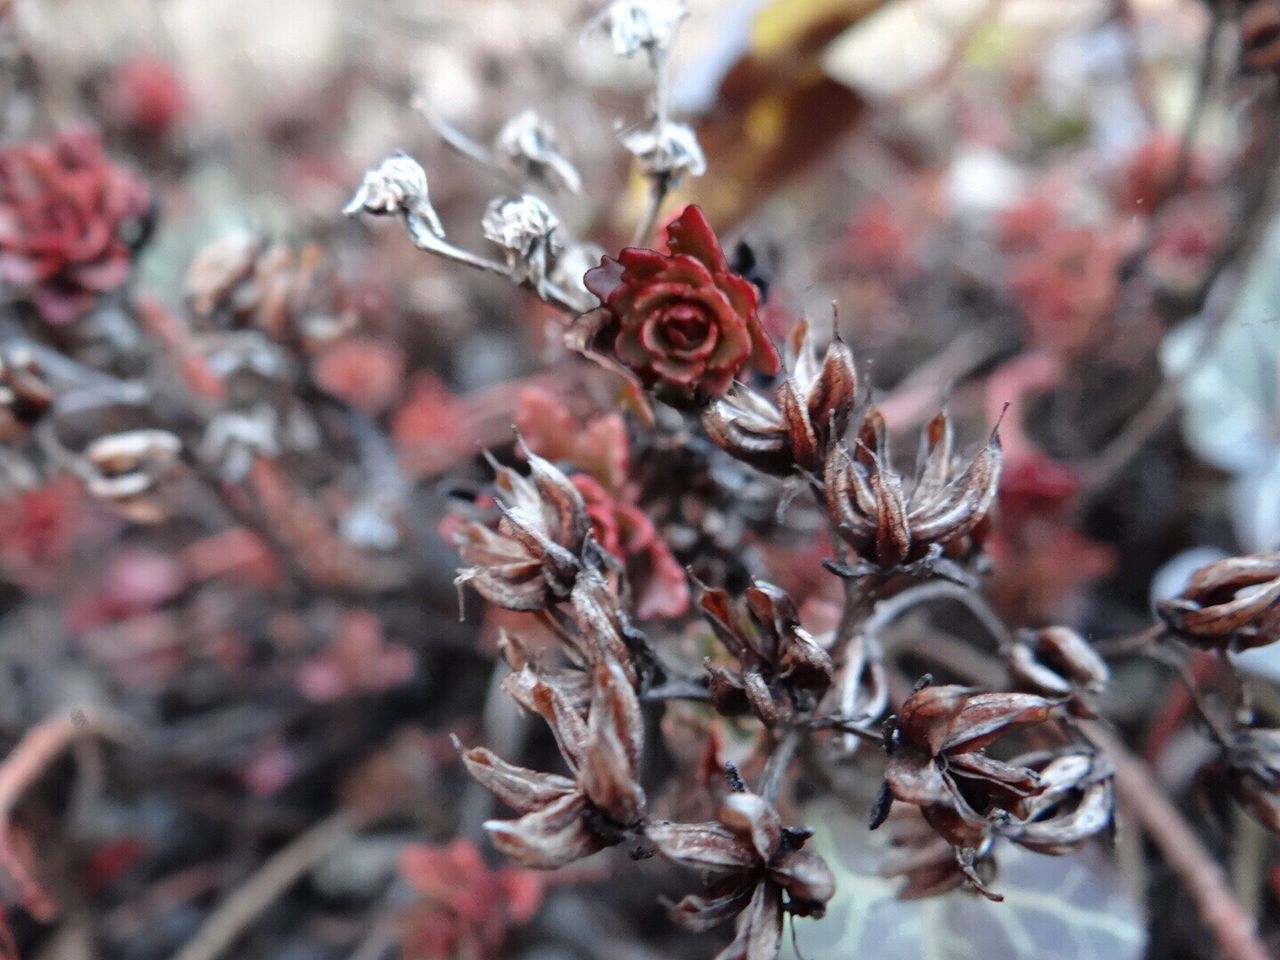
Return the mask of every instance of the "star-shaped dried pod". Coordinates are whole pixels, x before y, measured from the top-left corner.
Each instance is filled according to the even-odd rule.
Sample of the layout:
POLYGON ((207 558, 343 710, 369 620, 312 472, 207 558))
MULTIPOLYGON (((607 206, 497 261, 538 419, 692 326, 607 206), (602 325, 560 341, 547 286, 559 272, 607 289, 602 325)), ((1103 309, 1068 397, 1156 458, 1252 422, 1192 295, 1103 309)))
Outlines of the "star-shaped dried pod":
POLYGON ((971 869, 991 839, 993 819, 1001 819, 1044 788, 1037 773, 1028 767, 1003 762, 987 755, 984 748, 1010 730, 1047 721, 1060 701, 1024 693, 980 693, 964 687, 920 685, 903 704, 887 742, 886 786, 872 816, 873 830, 888 816, 894 799, 917 806, 931 826, 956 849, 958 862, 975 887, 992 897, 971 869))
POLYGON ((521 815, 517 820, 489 820, 484 826, 496 847, 521 866, 534 869, 554 869, 635 835, 644 812, 645 794, 636 777, 643 745, 643 720, 635 691, 617 663, 601 662, 593 667, 591 697, 585 717, 563 688, 528 668, 506 678, 503 687, 520 705, 542 717, 550 728, 573 778, 540 772, 507 763, 484 747, 464 749, 455 741, 467 770, 473 777, 521 815))
POLYGON ((1242 729, 1225 745, 1223 759, 1232 795, 1256 820, 1274 834, 1280 836, 1280 729, 1242 729))
POLYGON ((690 930, 704 931, 741 914, 736 938, 716 956, 716 960, 770 960, 779 954, 784 914, 821 917, 834 892, 834 878, 822 857, 802 849, 810 831, 784 828, 772 804, 752 792, 729 793, 717 812, 717 820, 700 823, 653 822, 646 827, 646 836, 660 854, 678 864, 704 873, 710 884, 707 896, 688 895, 672 910, 678 923, 690 930))
POLYGON ((569 597, 580 570, 593 560, 590 522, 582 496, 565 475, 552 464, 521 447, 530 465, 529 478, 492 461, 503 514, 495 529, 475 521, 461 525, 453 539, 466 566, 459 570, 455 583, 471 585, 481 596, 509 610, 537 611, 569 597))
POLYGON ((776 388, 773 402, 740 383, 723 399, 712 405, 704 416, 704 426, 711 440, 731 455, 767 473, 784 477, 798 468, 808 471, 821 471, 833 444, 841 440, 847 430, 856 399, 857 379, 853 355, 837 334, 821 357, 809 323, 802 321, 794 328, 788 340, 787 374, 776 388))
POLYGON ((1080 716, 1093 716, 1085 697, 1102 691, 1110 681, 1110 672, 1106 663, 1082 636, 1068 627, 1051 626, 1038 629, 1020 631, 1015 642, 1006 652, 1006 659, 1011 676, 1024 689, 1048 696, 1070 698, 1071 709, 1080 716))
POLYGON ((727 715, 753 712, 768 725, 793 718, 797 713, 812 710, 830 686, 835 667, 829 655, 801 625, 794 603, 786 592, 773 585, 757 580, 746 592, 743 605, 736 604, 725 590, 703 587, 698 606, 719 640, 740 665, 737 671, 709 665, 711 702, 716 709, 727 715))
POLYGON ((1228 558, 1214 562, 1198 570, 1178 596, 1157 604, 1158 614, 1173 634, 1197 646, 1220 649, 1244 649, 1268 644, 1280 639, 1280 552, 1228 558))
POLYGON ((826 459, 824 482, 828 514, 867 569, 893 570, 907 564, 935 565, 969 557, 980 545, 988 514, 997 494, 1002 459, 997 423, 984 447, 963 468, 953 452, 953 430, 949 416, 944 409, 928 424, 922 436, 916 480, 908 494, 902 477, 893 468, 883 416, 874 408, 865 415, 855 452, 837 445, 826 459))

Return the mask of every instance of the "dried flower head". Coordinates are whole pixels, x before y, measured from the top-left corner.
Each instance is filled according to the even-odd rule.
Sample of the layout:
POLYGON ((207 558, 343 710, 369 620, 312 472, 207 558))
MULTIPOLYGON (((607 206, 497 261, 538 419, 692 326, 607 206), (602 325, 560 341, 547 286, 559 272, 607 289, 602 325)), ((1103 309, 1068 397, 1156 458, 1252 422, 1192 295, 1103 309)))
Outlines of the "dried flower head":
POLYGON ((891 463, 883 417, 873 408, 865 418, 856 453, 837 445, 827 459, 824 478, 828 513, 866 568, 888 570, 910 562, 928 565, 968 557, 979 547, 988 512, 995 501, 1002 460, 997 424, 984 448, 962 469, 954 456, 952 426, 945 409, 930 422, 922 436, 917 477, 909 496, 891 463))
POLYGON ((668 121, 658 123, 652 127, 620 133, 619 139, 624 148, 634 156, 642 174, 669 189, 678 186, 686 175, 695 177, 702 176, 706 171, 706 160, 693 129, 686 125, 668 121))
POLYGON ((54 394, 39 363, 29 348, 19 345, 0 349, 0 412, 0 439, 10 439, 10 425, 18 430, 32 426, 53 404, 54 394))
POLYGON ((501 164, 523 176, 553 188, 562 187, 573 193, 580 192, 582 185, 579 173, 561 151, 554 129, 533 110, 525 110, 510 118, 501 128, 494 141, 494 153, 501 164))
POLYGON ((714 403, 704 416, 704 426, 711 440, 731 455, 769 474, 785 476, 798 467, 808 471, 821 470, 834 443, 843 439, 856 401, 857 379, 852 351, 837 337, 828 346, 820 362, 817 347, 807 321, 796 325, 789 339, 788 374, 778 386, 772 403, 745 385, 737 384, 725 398, 714 403))
POLYGON ((688 404, 724 395, 734 378, 750 365, 772 376, 778 369, 778 356, 762 329, 757 312, 759 300, 757 289, 746 279, 732 272, 719 242, 699 208, 691 205, 667 227, 669 254, 642 248, 624 248, 617 260, 607 257, 584 277, 587 287, 602 301, 605 324, 601 334, 612 339, 613 353, 647 385, 658 389, 665 400, 688 404))
POLYGON ((488 207, 482 221, 483 230, 486 238, 501 248, 516 281, 528 283, 541 297, 546 295, 548 278, 563 247, 558 234, 559 220, 544 201, 529 193, 516 198, 495 198, 488 207))
POLYGON ((780 587, 757 581, 745 594, 745 610, 734 604, 726 590, 704 588, 698 606, 722 644, 739 663, 737 672, 708 664, 710 675, 709 691, 713 706, 725 715, 753 712, 767 725, 793 719, 798 712, 812 711, 830 686, 834 669, 830 656, 801 625, 792 599, 780 587))
POLYGON ((1071 748, 1060 751, 1031 754, 1015 758, 1011 765, 1034 771, 1038 781, 1038 792, 1015 804, 1009 815, 999 818, 994 826, 996 834, 1038 853, 1056 855, 1068 853, 1112 827, 1115 807, 1114 771, 1104 756, 1095 752, 1071 748))
POLYGON ((108 161, 97 133, 82 129, 63 133, 48 143, 23 143, 0 150, 0 282, 29 300, 47 323, 66 324, 86 313, 102 294, 121 288, 130 274, 133 256, 132 247, 141 240, 152 201, 147 187, 128 172, 108 161))
POLYGON ((684 927, 698 931, 707 930, 741 914, 741 921, 734 941, 717 955, 716 960, 743 958, 773 960, 780 950, 784 916, 788 913, 798 916, 821 917, 835 890, 832 874, 822 857, 802 849, 811 831, 784 827, 770 802, 751 792, 732 792, 722 801, 716 821, 698 823, 651 822, 645 833, 660 854, 678 864, 703 872, 712 882, 707 896, 688 895, 673 908, 674 917, 684 927))
POLYGON ((1265 553, 1219 560, 1198 570, 1178 596, 1157 604, 1157 613, 1173 634, 1197 646, 1222 649, 1242 649, 1265 645, 1280 639, 1280 553, 1265 553))
POLYGON ((873 829, 884 821, 894 800, 918 806, 927 822, 956 849, 957 862, 974 886, 991 896, 973 870, 973 864, 989 850, 993 822, 1005 820, 1023 800, 1038 795, 1043 788, 1038 774, 1030 768, 996 760, 985 753, 984 748, 1013 728, 1045 722, 1058 702, 1040 696, 1016 693, 978 693, 963 687, 923 685, 904 702, 888 740, 889 757, 886 769, 886 785, 872 818, 873 829))
POLYGON ((1055 626, 1019 632, 1016 642, 1005 653, 1011 675, 1023 688, 1048 696, 1071 698, 1071 709, 1092 715, 1082 696, 1101 692, 1110 680, 1109 667, 1082 636, 1067 627, 1055 626))
POLYGON ((592 670, 590 704, 585 718, 561 688, 529 667, 506 678, 503 686, 522 706, 542 717, 549 725, 573 778, 539 772, 508 764, 485 748, 459 749, 469 774, 522 816, 516 820, 490 820, 484 825, 496 847, 521 866, 533 869, 554 869, 636 835, 644 809, 645 795, 636 778, 643 741, 643 722, 636 693, 619 664, 601 657, 592 670))
POLYGON ((605 32, 609 34, 615 54, 629 58, 642 51, 653 57, 667 49, 679 24, 688 14, 684 0, 614 0, 592 19, 586 27, 586 33, 605 32))
POLYGON ((526 451, 531 471, 527 479, 512 469, 494 465, 499 495, 504 505, 496 530, 478 522, 465 523, 453 536, 466 567, 459 571, 456 583, 471 585, 482 597, 510 610, 538 610, 568 598, 583 563, 591 531, 590 519, 580 493, 564 474, 548 461, 526 451))
POLYGON ((96 438, 84 449, 83 458, 90 472, 86 479, 86 489, 93 496, 109 503, 117 510, 135 522, 154 522, 165 517, 165 511, 155 495, 159 486, 176 468, 181 450, 181 441, 169 431, 157 429, 138 429, 96 438))
POLYGON ((420 246, 430 247, 445 236, 443 226, 429 199, 427 175, 423 167, 415 160, 402 152, 384 160, 380 165, 367 171, 359 188, 342 212, 348 216, 363 212, 378 215, 398 215, 403 218, 415 243, 420 246))

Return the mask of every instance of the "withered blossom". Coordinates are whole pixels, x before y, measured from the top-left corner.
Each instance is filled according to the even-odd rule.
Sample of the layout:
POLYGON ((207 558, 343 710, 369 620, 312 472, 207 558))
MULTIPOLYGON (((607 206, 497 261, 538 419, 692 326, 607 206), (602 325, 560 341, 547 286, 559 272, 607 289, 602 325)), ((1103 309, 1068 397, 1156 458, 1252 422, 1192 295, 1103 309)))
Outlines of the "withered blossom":
POLYGON ((427 174, 421 164, 402 152, 384 160, 379 166, 368 171, 352 199, 342 210, 348 217, 363 212, 378 215, 397 215, 403 218, 413 240, 419 246, 432 247, 446 235, 443 226, 429 199, 427 174))
POLYGON ((767 473, 784 477, 798 467, 807 471, 821 471, 833 444, 841 440, 848 428, 856 397, 857 377, 852 353, 838 336, 829 343, 821 360, 809 323, 801 321, 793 330, 788 341, 786 376, 777 387, 772 402, 743 384, 737 384, 724 399, 716 402, 703 417, 704 426, 711 440, 731 455, 767 473))
MULTIPOLYGON (((878 873, 885 878, 903 880, 896 892, 897 899, 907 901, 928 898, 946 893, 966 883, 966 874, 957 858, 955 849, 928 824, 918 808, 899 806, 893 808, 883 827, 888 833, 892 854, 878 873)), ((995 876, 994 837, 989 839, 973 854, 967 868, 977 875, 983 885, 989 885, 995 876)))
POLYGON ((736 938, 716 956, 716 960, 771 960, 779 954, 785 914, 820 918, 835 889, 832 873, 821 856, 801 849, 811 834, 808 830, 783 827, 777 811, 766 799, 749 792, 730 792, 717 811, 717 820, 699 823, 654 822, 648 826, 645 834, 660 854, 678 864, 703 872, 711 883, 706 895, 687 895, 673 909, 675 920, 689 930, 704 931, 742 914, 736 938))
POLYGON ((495 464, 495 482, 502 505, 502 515, 495 530, 475 520, 461 525, 452 537, 466 566, 460 570, 455 583, 469 585, 489 601, 511 610, 539 610, 569 597, 583 563, 582 556, 588 548, 592 526, 582 496, 568 478, 551 463, 524 449, 531 470, 528 479, 512 469, 495 464))
POLYGON ((668 48, 678 25, 688 15, 684 0, 613 0, 588 23, 584 33, 605 32, 609 34, 614 52, 619 56, 628 58, 643 51, 654 57, 668 48))
POLYGON ((501 248, 508 267, 517 281, 527 283, 541 296, 546 296, 548 279, 563 248, 558 232, 559 220, 541 198, 526 193, 517 198, 496 197, 488 207, 482 221, 482 227, 486 238, 501 248))
POLYGON ((159 521, 166 514, 156 497, 158 487, 177 467, 182 446, 180 440, 169 431, 158 429, 137 429, 100 437, 90 442, 81 455, 86 468, 85 485, 90 495, 106 502, 129 519, 143 523, 159 521))
POLYGON ((1244 649, 1265 645, 1280 639, 1280 553, 1262 553, 1216 561, 1196 571, 1177 597, 1157 603, 1157 612, 1171 633, 1196 646, 1218 649, 1244 649))
POLYGON ((1025 689, 1048 696, 1070 698, 1072 709, 1088 717, 1092 713, 1082 697, 1101 692, 1111 679, 1108 666, 1083 637, 1067 627, 1052 626, 1033 630, 1019 631, 1016 641, 1005 653, 1010 674, 1025 689))
POLYGON ((12 439, 11 433, 18 433, 34 424, 52 405, 54 398, 53 389, 47 381, 45 372, 30 349, 17 345, 0 350, 0 439, 12 439))
POLYGON ((498 133, 494 142, 494 153, 500 163, 526 177, 554 188, 560 186, 573 193, 580 192, 582 184, 577 170, 561 151, 554 128, 533 110, 525 110, 508 119, 498 133))
MULTIPOLYGON (((561 689, 529 667, 508 676, 502 685, 519 703, 547 721, 573 777, 544 773, 509 764, 481 746, 464 751, 455 739, 468 773, 521 816, 515 820, 490 820, 484 824, 495 846, 522 867, 551 870, 636 836, 645 805, 645 794, 636 777, 643 743, 643 721, 634 689, 618 663, 602 659, 593 666, 590 704, 585 718, 561 689)), ((637 855, 644 855, 644 847, 637 846, 637 855)))
POLYGON ((725 715, 753 713, 769 726, 792 719, 797 713, 812 711, 829 688, 834 669, 830 656, 800 624, 795 605, 786 593, 774 585, 757 581, 745 592, 745 609, 734 603, 727 591, 704 587, 698 606, 724 647, 740 664, 736 672, 708 664, 711 705, 725 715))
POLYGON ((837 445, 826 460, 824 480, 828 514, 861 562, 854 572, 897 569, 905 564, 942 565, 945 570, 976 552, 984 538, 988 513, 997 493, 1002 460, 997 424, 987 443, 963 469, 953 453, 953 429, 945 409, 928 424, 921 438, 918 474, 909 494, 902 478, 892 466, 884 419, 874 408, 865 417, 855 452, 837 445))
POLYGON ((1010 765, 1035 771, 1038 782, 1038 791, 1013 805, 1008 816, 999 818, 995 826, 996 834, 1038 853, 1060 855, 1076 849, 1083 843, 1109 829, 1113 822, 1115 800, 1114 773, 1110 764, 1102 754, 1075 748, 1067 748, 1061 751, 1030 754, 1015 758, 1010 765))
POLYGON ((925 685, 914 691, 901 708, 887 743, 886 786, 872 816, 873 829, 885 820, 894 800, 918 806, 927 822, 956 849, 957 862, 972 884, 990 897, 972 866, 986 851, 992 839, 993 813, 999 820, 1021 802, 1039 794, 1043 788, 1039 775, 1028 767, 1003 762, 988 756, 983 748, 1014 728, 1045 722, 1059 702, 1035 695, 1018 693, 979 693, 965 687, 925 685))
POLYGON ((643 175, 662 184, 666 190, 678 186, 685 176, 700 177, 706 172, 706 160, 693 129, 686 125, 668 121, 656 123, 653 127, 637 129, 620 134, 619 139, 623 147, 636 158, 638 167, 643 175))
POLYGON ((1280 835, 1280 730, 1247 728, 1237 731, 1224 748, 1223 763, 1227 772, 1229 787, 1234 798, 1261 824, 1274 834, 1280 835))

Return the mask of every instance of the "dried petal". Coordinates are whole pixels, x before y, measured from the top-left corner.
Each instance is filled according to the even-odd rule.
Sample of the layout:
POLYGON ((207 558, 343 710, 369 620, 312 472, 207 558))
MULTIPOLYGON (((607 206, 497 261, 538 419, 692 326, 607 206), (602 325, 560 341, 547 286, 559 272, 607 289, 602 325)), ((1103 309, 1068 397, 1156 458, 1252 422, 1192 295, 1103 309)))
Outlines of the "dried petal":
POLYGON ((484 826, 496 848, 520 866, 531 869, 555 869, 594 853, 606 845, 587 828, 585 817, 587 800, 581 793, 574 792, 514 821, 496 820, 487 821, 484 826))

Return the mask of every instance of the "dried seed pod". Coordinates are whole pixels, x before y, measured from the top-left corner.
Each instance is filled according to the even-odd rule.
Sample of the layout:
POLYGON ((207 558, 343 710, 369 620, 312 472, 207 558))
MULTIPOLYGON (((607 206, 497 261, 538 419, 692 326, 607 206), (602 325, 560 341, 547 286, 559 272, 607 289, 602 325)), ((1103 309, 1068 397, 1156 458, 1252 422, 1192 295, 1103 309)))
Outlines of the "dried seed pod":
POLYGON ((833 444, 845 435, 853 408, 858 384, 852 352, 837 336, 828 346, 821 360, 808 323, 800 322, 789 337, 787 375, 777 387, 773 403, 741 384, 704 414, 704 426, 713 442, 733 456, 773 475, 785 476, 798 467, 807 471, 821 471, 833 444))
POLYGON ((178 465, 181 443, 175 435, 165 430, 141 429, 96 438, 86 448, 82 456, 90 471, 84 485, 91 495, 109 503, 117 510, 135 522, 156 522, 167 514, 155 495, 160 484, 172 474, 178 465))
POLYGON ((728 716, 752 711, 768 726, 814 708, 830 686, 835 668, 829 655, 801 625, 793 602, 786 593, 774 585, 757 581, 746 593, 744 605, 736 605, 725 590, 704 588, 698 606, 719 640, 740 665, 736 672, 709 665, 709 690, 713 707, 728 716))
POLYGON ((678 186, 686 175, 696 177, 706 173, 706 161, 694 131, 690 126, 667 121, 654 126, 626 132, 619 139, 624 148, 636 158, 638 167, 643 175, 670 188, 678 186))
POLYGON ((1068 627, 1055 626, 1032 630, 1020 631, 1016 643, 1006 651, 1006 658, 1011 675, 1024 688, 1047 696, 1072 697, 1072 709, 1090 716, 1089 708, 1082 699, 1084 694, 1095 694, 1103 690, 1111 678, 1109 668, 1083 637, 1068 627))
POLYGON ((1036 771, 1040 787, 1039 793, 1023 801, 1015 808, 1013 816, 1001 820, 997 827, 997 834, 1039 853, 1058 855, 1069 852, 1110 828, 1113 822, 1115 798, 1113 769, 1103 755, 1090 752, 1069 751, 1058 753, 1035 754, 1017 758, 1014 762, 1036 771))
POLYGON ((1280 552, 1221 559, 1198 570, 1177 597, 1158 603, 1157 612, 1172 633, 1197 646, 1221 649, 1242 649, 1269 644, 1280 638, 1280 552))
POLYGON ((585 504, 576 487, 554 465, 525 450, 531 470, 528 479, 509 468, 494 465, 497 487, 504 508, 496 530, 476 521, 463 524, 453 536, 466 567, 460 569, 455 582, 470 585, 489 601, 512 610, 540 610, 552 603, 568 599, 588 553, 591 529, 585 504))
POLYGON ((445 236, 444 228, 429 199, 427 174, 420 164, 403 152, 385 159, 380 165, 367 171, 356 193, 343 210, 344 215, 351 216, 361 212, 377 215, 397 215, 402 217, 416 245, 430 249, 445 236))
POLYGON ((980 545, 980 534, 997 492, 1002 460, 997 425, 983 449, 961 470, 951 452, 952 432, 949 418, 944 410, 927 426, 923 439, 916 483, 908 496, 901 478, 892 467, 883 417, 873 409, 865 416, 856 453, 837 445, 827 457, 824 478, 828 515, 863 563, 884 570, 911 564, 929 565, 970 556, 980 545))

